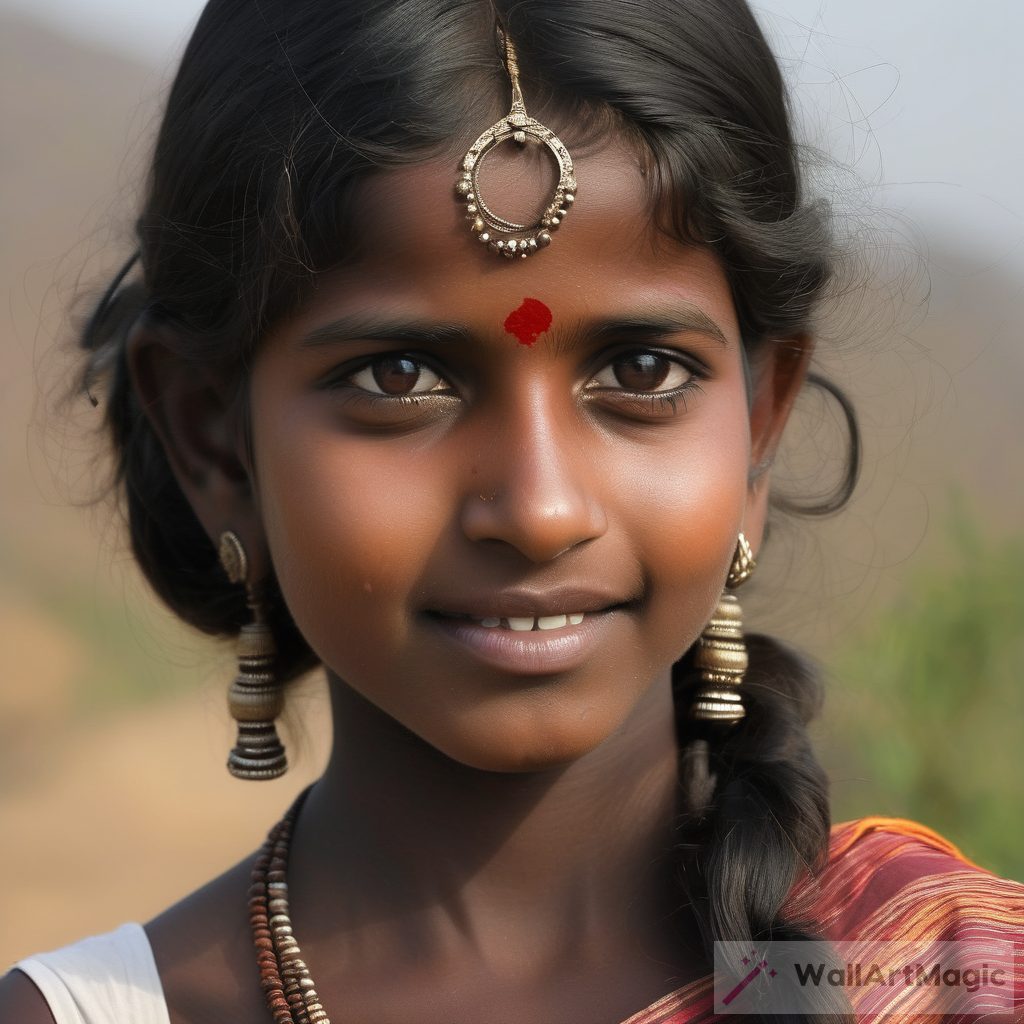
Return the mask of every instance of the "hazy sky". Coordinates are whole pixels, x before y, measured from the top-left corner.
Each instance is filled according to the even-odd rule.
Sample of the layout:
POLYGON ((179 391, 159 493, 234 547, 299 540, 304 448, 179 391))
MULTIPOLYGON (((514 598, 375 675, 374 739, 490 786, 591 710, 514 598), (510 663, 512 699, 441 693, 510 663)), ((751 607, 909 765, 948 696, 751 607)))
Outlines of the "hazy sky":
MULTIPOLYGON (((836 154, 855 165, 868 182, 884 183, 886 199, 932 221, 939 219, 977 236, 989 248, 1009 253, 1024 236, 1024 63, 1018 53, 1024 34, 1024 3, 1018 0, 892 0, 767 0, 757 3, 795 87, 801 105, 836 154)), ((179 48, 202 5, 201 0, 0 0, 0 7, 23 10, 69 31, 157 64, 166 64, 179 48)))

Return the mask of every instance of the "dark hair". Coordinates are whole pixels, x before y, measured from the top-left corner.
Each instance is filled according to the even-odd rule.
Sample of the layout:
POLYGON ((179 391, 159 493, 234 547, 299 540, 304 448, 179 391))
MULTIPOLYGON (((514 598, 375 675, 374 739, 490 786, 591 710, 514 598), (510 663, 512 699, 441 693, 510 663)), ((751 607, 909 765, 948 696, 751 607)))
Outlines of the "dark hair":
MULTIPOLYGON (((605 123, 625 132, 647 157, 653 214, 678 236, 715 252, 729 280, 746 350, 808 330, 835 263, 827 212, 804 194, 782 78, 765 38, 744 0, 306 0, 209 0, 191 39, 169 96, 137 229, 138 267, 113 283, 82 335, 90 354, 86 387, 106 386, 107 412, 136 558, 158 594, 180 617, 212 635, 233 634, 246 619, 244 595, 226 581, 212 545, 184 497, 130 382, 125 355, 125 334, 139 318, 172 336, 183 357, 223 368, 244 395, 246 369, 265 329, 292 310, 318 274, 359 253, 354 211, 359 185, 376 170, 447 152, 456 160, 480 129, 504 113, 509 88, 495 43, 494 20, 499 17, 517 47, 523 84, 535 115, 572 124, 605 123)), ((797 657, 767 638, 752 638, 746 720, 723 742, 696 733, 685 717, 690 661, 676 667, 684 787, 689 811, 682 827, 685 890, 702 923, 709 957, 713 940, 793 936, 779 911, 797 874, 821 863, 828 844, 827 781, 814 759, 803 726, 821 699, 814 676, 797 657)), ((286 675, 301 673, 314 659, 281 600, 272 611, 286 675)), ((840 497, 848 498, 857 474, 856 424, 849 413, 853 447, 840 497)), ((835 501, 803 511, 832 511, 835 501)))

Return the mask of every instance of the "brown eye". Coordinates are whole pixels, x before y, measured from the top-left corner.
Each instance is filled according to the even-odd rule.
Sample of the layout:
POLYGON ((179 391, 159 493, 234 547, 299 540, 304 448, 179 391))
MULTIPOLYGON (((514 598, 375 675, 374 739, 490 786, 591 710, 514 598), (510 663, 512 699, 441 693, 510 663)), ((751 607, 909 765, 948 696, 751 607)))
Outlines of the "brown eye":
POLYGON ((372 369, 374 379, 381 391, 386 394, 393 395, 404 395, 410 393, 418 382, 421 373, 419 365, 406 358, 388 358, 373 364, 372 369))
POLYGON ((616 359, 601 370, 593 379, 590 386, 639 393, 671 392, 683 386, 694 375, 677 361, 657 352, 642 351, 627 354, 616 359))
POLYGON ((406 356, 385 356, 374 361, 350 377, 350 382, 369 392, 394 397, 401 397, 448 390, 444 381, 437 373, 419 361, 406 356))

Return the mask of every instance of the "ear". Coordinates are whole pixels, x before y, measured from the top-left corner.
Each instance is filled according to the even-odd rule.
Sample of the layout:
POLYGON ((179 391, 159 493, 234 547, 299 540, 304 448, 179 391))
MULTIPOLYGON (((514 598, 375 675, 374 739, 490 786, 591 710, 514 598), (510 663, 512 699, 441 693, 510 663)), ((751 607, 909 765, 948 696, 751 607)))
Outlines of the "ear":
POLYGON ((181 489, 216 548, 223 531, 232 530, 241 538, 249 560, 251 582, 261 580, 270 569, 269 556, 255 495, 246 442, 244 419, 238 401, 231 398, 224 378, 213 369, 186 359, 168 332, 136 324, 127 340, 127 361, 133 384, 148 418, 161 443, 181 489))
POLYGON ((744 520, 744 533, 756 552, 760 547, 767 518, 772 464, 784 429, 807 374, 814 347, 813 338, 806 333, 790 337, 771 340, 765 343, 752 361, 753 397, 750 413, 751 449, 747 508, 744 520))

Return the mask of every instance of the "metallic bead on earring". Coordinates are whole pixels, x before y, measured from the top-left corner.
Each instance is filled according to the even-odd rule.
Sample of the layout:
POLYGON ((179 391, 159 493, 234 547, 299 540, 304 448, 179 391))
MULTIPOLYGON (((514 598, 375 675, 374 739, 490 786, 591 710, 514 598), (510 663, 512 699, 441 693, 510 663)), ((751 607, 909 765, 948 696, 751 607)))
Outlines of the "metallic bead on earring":
POLYGON ((748 579, 756 566, 749 544, 741 532, 723 593, 715 610, 697 642, 695 665, 700 671, 703 684, 697 692, 689 710, 689 717, 694 720, 732 724, 746 716, 739 689, 748 666, 748 655, 742 632, 742 610, 736 597, 727 591, 735 589, 748 579))
POLYGON ((246 584, 249 608, 253 613, 253 621, 243 626, 239 635, 237 652, 239 671, 229 690, 229 708, 238 725, 238 740, 227 761, 228 771, 236 777, 253 780, 278 778, 287 771, 286 753, 276 731, 275 720, 283 710, 283 694, 273 672, 276 649, 273 636, 255 586, 250 582, 248 557, 240 539, 232 530, 221 534, 219 549, 220 562, 231 583, 246 584))

